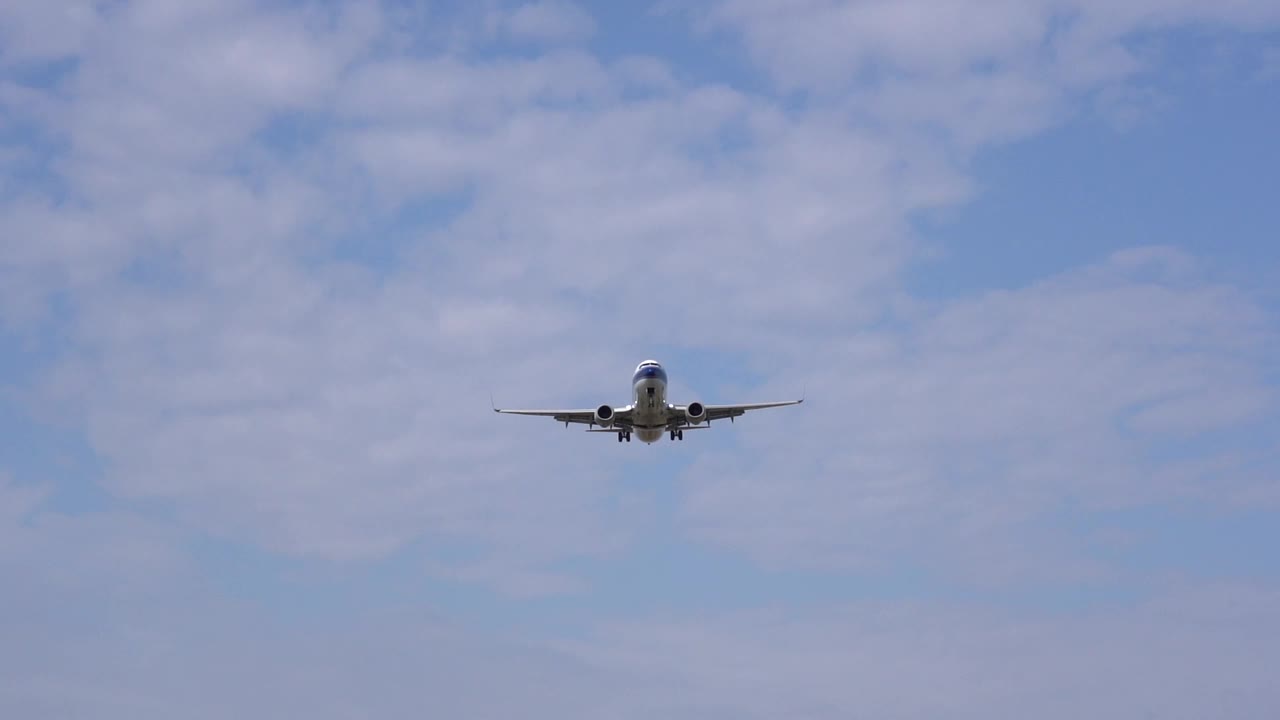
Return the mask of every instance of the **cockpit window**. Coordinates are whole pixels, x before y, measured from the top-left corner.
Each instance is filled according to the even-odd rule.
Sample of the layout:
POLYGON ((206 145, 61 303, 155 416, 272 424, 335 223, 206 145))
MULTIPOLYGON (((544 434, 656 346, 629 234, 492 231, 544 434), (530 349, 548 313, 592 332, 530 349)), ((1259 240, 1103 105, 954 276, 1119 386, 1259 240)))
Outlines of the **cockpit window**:
POLYGON ((644 379, 658 379, 665 383, 667 379, 666 373, 662 368, 660 364, 654 361, 647 361, 641 363, 637 368, 633 381, 634 383, 644 379))

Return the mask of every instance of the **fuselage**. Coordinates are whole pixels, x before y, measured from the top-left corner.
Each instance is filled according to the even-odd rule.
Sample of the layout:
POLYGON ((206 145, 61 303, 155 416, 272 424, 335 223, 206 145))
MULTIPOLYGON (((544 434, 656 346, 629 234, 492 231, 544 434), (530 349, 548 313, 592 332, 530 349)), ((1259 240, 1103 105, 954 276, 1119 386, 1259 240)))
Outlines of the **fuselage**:
POLYGON ((660 364, 652 360, 646 360, 638 366, 633 376, 634 433, 639 440, 646 443, 653 443, 660 440, 666 430, 671 412, 667 399, 667 374, 660 364))
POLYGON ((607 404, 585 409, 500 409, 494 405, 494 412, 519 415, 550 417, 568 427, 572 424, 588 425, 587 431, 597 433, 616 433, 617 442, 630 442, 633 435, 646 444, 657 442, 665 432, 674 441, 683 441, 685 430, 708 429, 714 420, 732 420, 748 411, 800 404, 804 399, 773 402, 706 405, 697 401, 676 405, 669 403, 667 374, 659 362, 647 360, 637 366, 632 379, 632 397, 629 405, 617 409, 607 404))

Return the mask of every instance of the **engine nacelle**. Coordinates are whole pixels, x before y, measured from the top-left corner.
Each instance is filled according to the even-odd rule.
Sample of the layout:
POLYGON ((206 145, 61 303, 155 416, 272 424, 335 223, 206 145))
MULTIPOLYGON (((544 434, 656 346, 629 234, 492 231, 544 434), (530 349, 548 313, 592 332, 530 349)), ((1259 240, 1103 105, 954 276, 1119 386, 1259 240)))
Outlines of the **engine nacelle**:
POLYGON ((594 414, 594 424, 607 428, 613 425, 615 418, 615 413, 612 407, 608 405, 601 405, 596 410, 594 414))
POLYGON ((705 406, 697 401, 688 404, 685 413, 687 421, 692 424, 698 424, 706 419, 706 413, 705 406))

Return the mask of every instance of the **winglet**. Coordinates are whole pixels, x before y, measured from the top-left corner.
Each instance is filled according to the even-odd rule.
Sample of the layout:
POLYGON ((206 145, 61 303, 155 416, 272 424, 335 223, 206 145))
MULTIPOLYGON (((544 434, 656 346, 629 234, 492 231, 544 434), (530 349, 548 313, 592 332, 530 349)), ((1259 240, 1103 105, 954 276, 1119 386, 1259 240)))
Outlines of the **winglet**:
POLYGON ((491 406, 495 413, 496 412, 500 412, 498 408, 496 408, 496 404, 494 402, 492 391, 490 392, 491 406))
POLYGON ((803 403, 807 395, 807 383, 802 386, 802 396, 798 402, 803 403))

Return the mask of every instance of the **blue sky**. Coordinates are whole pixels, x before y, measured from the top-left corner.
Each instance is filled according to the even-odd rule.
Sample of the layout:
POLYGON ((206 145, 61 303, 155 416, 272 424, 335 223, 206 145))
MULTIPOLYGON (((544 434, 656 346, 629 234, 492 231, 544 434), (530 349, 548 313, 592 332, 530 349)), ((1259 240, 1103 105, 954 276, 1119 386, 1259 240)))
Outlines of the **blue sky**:
POLYGON ((1269 2, 834 0, 630 4, 490 1, 477 3, 17 2, 0 8, 0 571, 0 715, 20 717, 432 716, 447 717, 1270 717, 1280 618, 1277 514, 1280 425, 1280 212, 1273 200, 1280 158, 1280 11, 1269 2), (807 392, 807 403, 650 447, 490 413, 488 401, 529 406, 624 404, 636 362, 662 359, 678 401, 772 400, 807 392))

